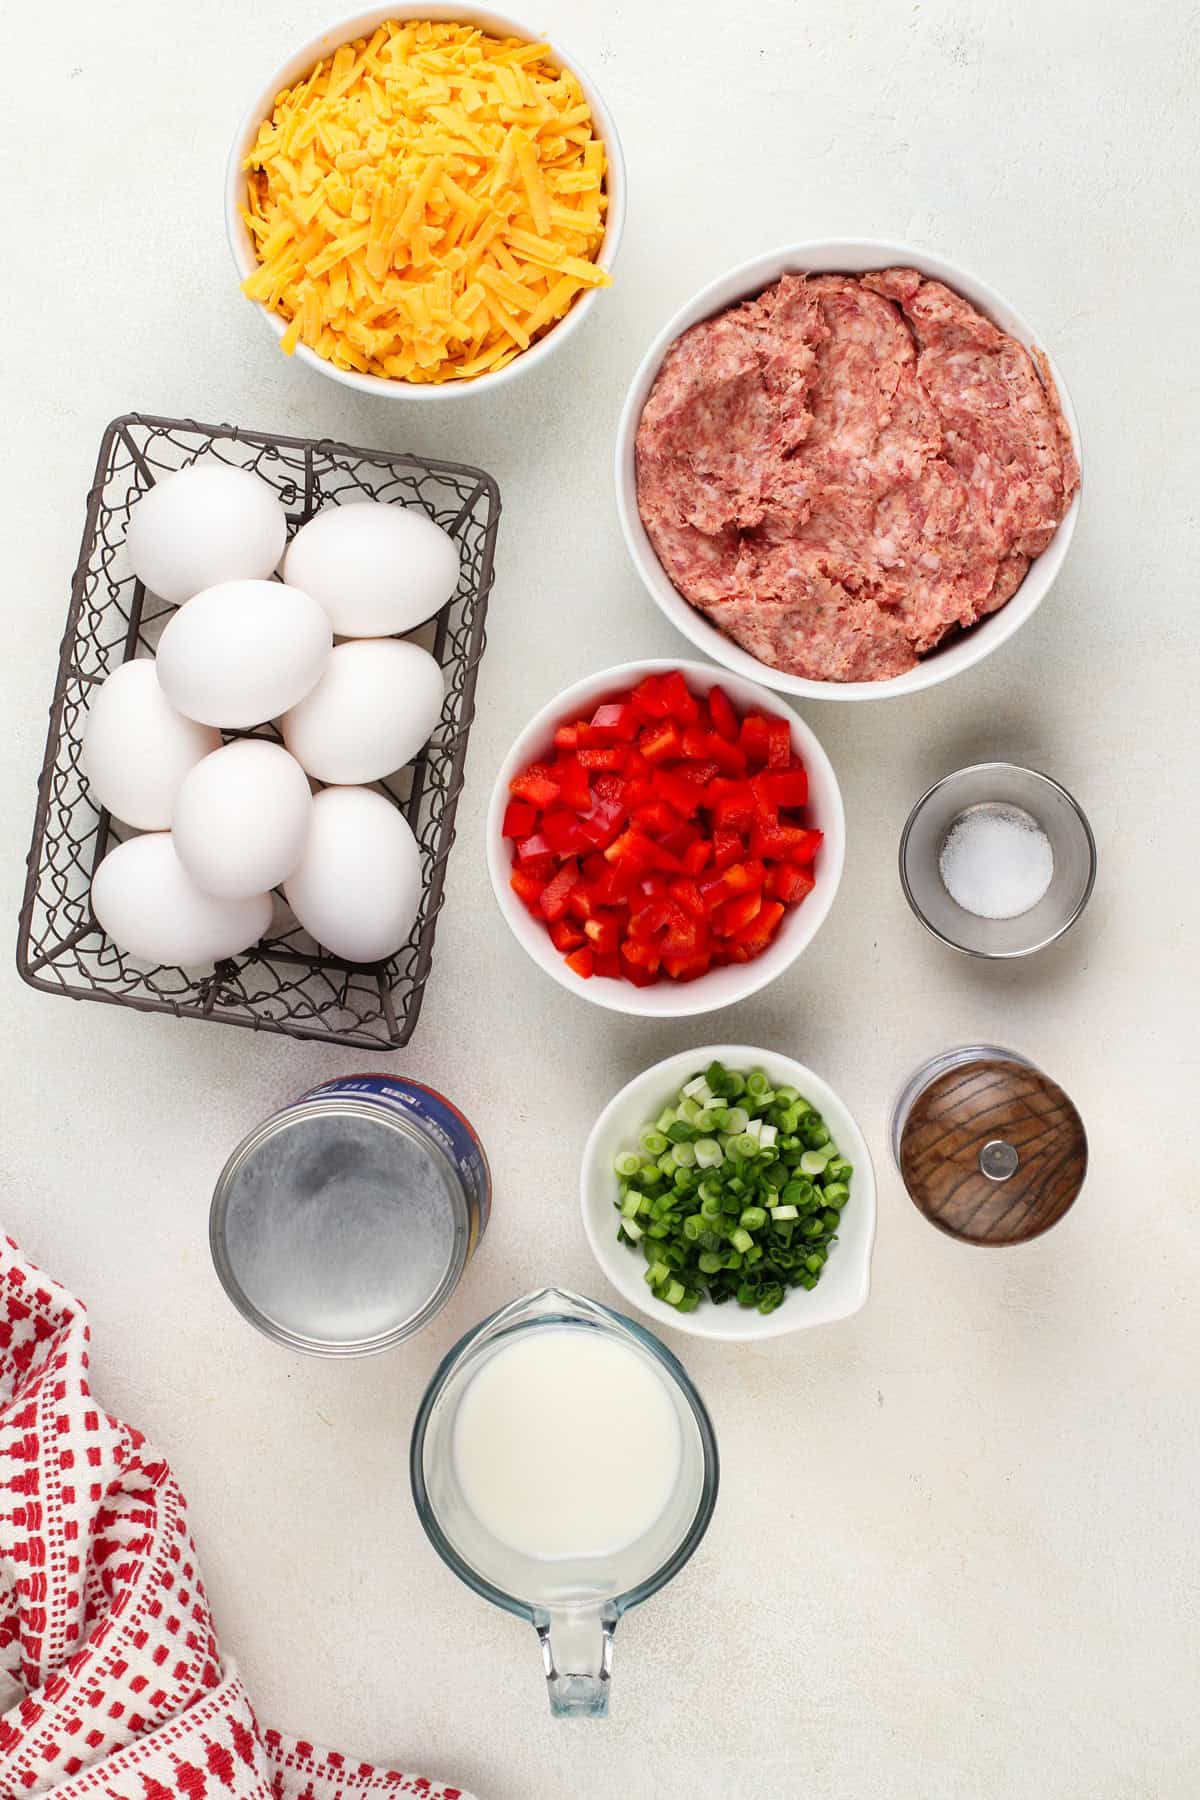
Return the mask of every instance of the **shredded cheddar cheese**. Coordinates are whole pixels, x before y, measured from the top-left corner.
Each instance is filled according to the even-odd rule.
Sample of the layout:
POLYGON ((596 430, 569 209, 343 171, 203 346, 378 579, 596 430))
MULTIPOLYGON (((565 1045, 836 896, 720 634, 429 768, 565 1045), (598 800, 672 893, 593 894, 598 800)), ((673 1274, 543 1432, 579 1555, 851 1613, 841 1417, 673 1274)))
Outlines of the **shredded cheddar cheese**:
POLYGON ((606 155, 577 79, 549 62, 547 45, 492 37, 466 24, 388 21, 367 38, 343 45, 293 87, 280 93, 246 161, 249 200, 243 212, 260 264, 242 284, 245 293, 288 321, 281 344, 289 354, 301 342, 339 367, 417 384, 462 380, 503 367, 563 317, 582 290, 611 283, 595 260, 604 234, 606 155))

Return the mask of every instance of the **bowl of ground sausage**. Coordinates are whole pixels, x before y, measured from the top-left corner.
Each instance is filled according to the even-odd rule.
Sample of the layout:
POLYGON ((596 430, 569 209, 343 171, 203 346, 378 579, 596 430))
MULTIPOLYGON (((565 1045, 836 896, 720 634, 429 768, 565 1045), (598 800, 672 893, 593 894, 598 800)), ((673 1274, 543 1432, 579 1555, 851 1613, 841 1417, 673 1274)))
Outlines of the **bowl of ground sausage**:
POLYGON ((920 691, 974 665, 1011 637, 1043 601, 1065 560, 1079 508, 1080 451, 1077 422, 1060 374, 1033 328, 994 290, 954 264, 898 243, 834 240, 782 248, 743 265, 704 289, 664 326, 632 381, 618 430, 615 471, 619 514, 633 563, 659 608, 698 648, 733 672, 783 692, 830 699, 870 699, 920 691))

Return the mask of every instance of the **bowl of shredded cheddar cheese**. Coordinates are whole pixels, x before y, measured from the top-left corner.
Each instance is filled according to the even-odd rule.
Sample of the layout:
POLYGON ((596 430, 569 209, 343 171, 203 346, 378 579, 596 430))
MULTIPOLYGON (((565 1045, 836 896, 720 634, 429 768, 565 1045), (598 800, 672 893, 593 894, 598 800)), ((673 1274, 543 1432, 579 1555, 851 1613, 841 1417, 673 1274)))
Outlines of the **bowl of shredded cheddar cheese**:
POLYGON ((284 351, 348 386, 385 397, 422 398, 498 384, 543 359, 578 326, 611 280, 625 211, 625 178, 619 139, 606 106, 575 60, 504 15, 468 7, 428 5, 421 8, 379 7, 343 20, 294 53, 271 77, 242 120, 230 157, 226 188, 227 228, 244 295, 256 305, 284 351))

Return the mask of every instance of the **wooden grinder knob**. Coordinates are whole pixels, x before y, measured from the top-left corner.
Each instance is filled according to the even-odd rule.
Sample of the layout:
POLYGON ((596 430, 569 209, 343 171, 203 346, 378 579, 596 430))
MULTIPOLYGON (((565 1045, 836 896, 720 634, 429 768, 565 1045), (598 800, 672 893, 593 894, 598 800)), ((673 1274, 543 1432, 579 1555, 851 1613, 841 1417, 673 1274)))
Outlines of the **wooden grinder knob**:
POLYGON ((1062 1089, 1039 1070, 1015 1061, 980 1059, 953 1066, 935 1078, 913 1100, 898 1143, 901 1173, 912 1200, 930 1221, 948 1234, 971 1243, 1002 1245, 1027 1241, 1052 1227, 1072 1205, 1084 1182, 1088 1158, 1086 1133, 1077 1110, 1062 1089))

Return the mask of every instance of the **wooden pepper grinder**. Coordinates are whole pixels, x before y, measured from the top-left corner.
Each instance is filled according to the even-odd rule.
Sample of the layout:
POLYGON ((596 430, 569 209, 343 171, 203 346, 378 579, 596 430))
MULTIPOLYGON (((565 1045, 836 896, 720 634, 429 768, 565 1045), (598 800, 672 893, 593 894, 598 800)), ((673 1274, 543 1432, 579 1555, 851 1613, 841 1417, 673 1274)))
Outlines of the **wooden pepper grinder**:
POLYGON ((1076 1108, 1060 1087, 1025 1058, 1009 1050, 977 1045, 947 1051, 919 1069, 902 1092, 893 1116, 892 1149, 908 1193, 921 1212, 942 1231, 967 1243, 1009 1245, 1030 1240, 1052 1227, 1074 1203, 1086 1176, 1088 1153, 1086 1133, 1076 1108))

